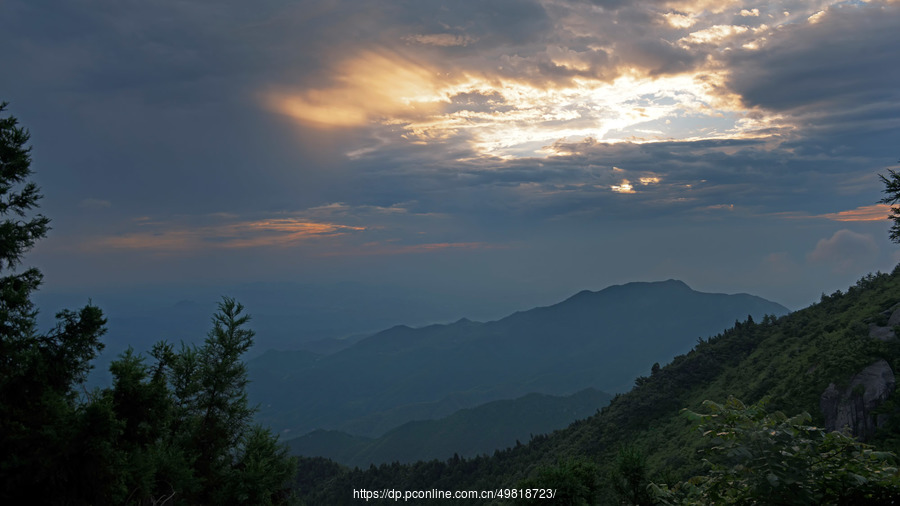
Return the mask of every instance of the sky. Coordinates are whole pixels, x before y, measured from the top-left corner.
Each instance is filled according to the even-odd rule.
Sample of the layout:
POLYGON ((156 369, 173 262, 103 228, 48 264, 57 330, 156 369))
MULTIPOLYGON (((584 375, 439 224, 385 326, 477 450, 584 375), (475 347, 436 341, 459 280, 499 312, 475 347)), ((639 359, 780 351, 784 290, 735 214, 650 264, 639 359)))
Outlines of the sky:
POLYGON ((141 296, 208 301, 211 293, 252 289, 294 299, 313 314, 318 292, 335 320, 386 305, 383 317, 407 323, 463 317, 491 320, 514 310, 553 303, 577 292, 632 281, 680 279, 699 291, 756 294, 797 310, 875 270, 890 271, 900 260, 898 245, 891 244, 878 174, 900 167, 900 5, 897 1, 549 0, 333 0, 236 2, 79 0, 57 1, 4 0, 0 5, 0 99, 31 133, 34 178, 43 190, 42 212, 52 219, 52 233, 27 258, 45 273, 44 292, 104 300, 123 312, 141 296))

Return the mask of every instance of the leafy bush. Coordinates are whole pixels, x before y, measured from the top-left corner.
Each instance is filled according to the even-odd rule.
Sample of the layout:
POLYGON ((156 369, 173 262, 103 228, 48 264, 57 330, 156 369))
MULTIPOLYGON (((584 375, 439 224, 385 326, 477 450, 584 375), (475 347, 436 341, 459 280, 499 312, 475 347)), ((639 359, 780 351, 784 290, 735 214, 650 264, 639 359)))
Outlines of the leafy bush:
POLYGON ((832 504, 836 505, 887 504, 900 499, 900 473, 895 465, 895 454, 888 452, 880 452, 840 432, 827 432, 819 427, 809 425, 811 418, 806 412, 789 418, 781 412, 767 413, 764 400, 748 407, 733 397, 723 404, 707 401, 703 403, 708 412, 700 414, 685 410, 685 415, 700 422, 700 429, 711 445, 705 450, 708 473, 671 487, 666 484, 652 484, 650 488, 660 503, 671 505, 732 504, 806 505, 832 504))

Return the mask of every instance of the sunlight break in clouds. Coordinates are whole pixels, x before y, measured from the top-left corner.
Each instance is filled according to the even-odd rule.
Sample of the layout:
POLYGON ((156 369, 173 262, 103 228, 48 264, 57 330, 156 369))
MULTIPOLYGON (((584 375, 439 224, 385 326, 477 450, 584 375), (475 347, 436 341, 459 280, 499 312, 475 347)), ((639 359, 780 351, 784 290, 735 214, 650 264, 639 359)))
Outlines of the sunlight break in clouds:
MULTIPOLYGON (((776 130, 787 132, 793 127, 778 111, 745 105, 744 98, 733 91, 733 56, 761 52, 775 35, 794 30, 801 21, 819 22, 826 13, 837 16, 855 7, 829 0, 808 5, 755 5, 735 1, 675 0, 658 4, 629 5, 622 10, 641 10, 654 36, 648 40, 638 33, 611 39, 604 33, 619 22, 597 10, 578 10, 570 4, 556 4, 545 12, 555 20, 559 37, 551 42, 537 37, 494 47, 484 41, 490 33, 468 33, 459 25, 442 25, 444 33, 422 32, 420 28, 398 37, 393 47, 389 41, 351 51, 325 72, 331 84, 313 89, 281 88, 265 95, 268 108, 309 124, 325 127, 360 127, 370 129, 383 147, 389 144, 466 144, 476 155, 509 158, 559 155, 551 149, 554 144, 592 138, 605 142, 647 142, 776 137, 776 130), (831 8, 840 3, 846 10, 831 8)), ((358 159, 380 149, 348 150, 358 159)))
POLYGON ((540 88, 526 81, 494 80, 468 75, 458 79, 439 79, 437 73, 403 58, 392 58, 382 54, 368 54, 343 66, 347 73, 341 74, 335 87, 296 94, 271 94, 268 98, 269 107, 302 121, 331 126, 359 126, 378 124, 400 127, 403 132, 401 139, 415 143, 427 143, 435 139, 447 139, 465 134, 476 151, 483 154, 528 156, 553 154, 542 149, 557 140, 591 137, 610 142, 652 140, 736 137, 747 131, 741 125, 742 111, 729 110, 732 104, 720 98, 721 91, 714 85, 722 79, 710 73, 697 77, 688 74, 649 78, 630 72, 610 83, 591 79, 575 79, 567 86, 540 88), (694 118, 712 115, 723 121, 722 128, 703 132, 693 129, 694 118), (494 97, 476 105, 460 103, 459 97, 494 97))
POLYGON ((611 185, 610 188, 613 192, 627 194, 631 193, 635 193, 633 187, 627 179, 623 179, 619 185, 611 185))
POLYGON ((697 44, 707 44, 720 43, 729 37, 747 32, 749 28, 745 26, 737 25, 715 25, 708 28, 690 33, 687 37, 681 39, 678 41, 686 45, 697 44))

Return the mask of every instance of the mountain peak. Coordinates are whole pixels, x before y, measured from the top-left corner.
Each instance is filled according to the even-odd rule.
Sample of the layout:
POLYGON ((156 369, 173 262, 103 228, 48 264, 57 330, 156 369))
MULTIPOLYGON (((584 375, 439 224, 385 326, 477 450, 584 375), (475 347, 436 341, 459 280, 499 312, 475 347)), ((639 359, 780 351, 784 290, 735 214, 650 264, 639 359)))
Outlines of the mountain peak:
POLYGON ((663 281, 635 282, 631 282, 621 285, 615 285, 608 288, 611 289, 622 287, 643 287, 650 288, 654 287, 659 288, 682 289, 694 291, 693 289, 683 281, 671 278, 663 281))
POLYGON ((605 292, 614 292, 624 290, 628 291, 637 290, 642 290, 665 289, 683 291, 694 291, 691 287, 681 280, 671 279, 663 281, 656 281, 646 282, 642 281, 636 282, 631 282, 619 285, 612 285, 598 291, 582 290, 565 301, 570 301, 592 297, 605 292))

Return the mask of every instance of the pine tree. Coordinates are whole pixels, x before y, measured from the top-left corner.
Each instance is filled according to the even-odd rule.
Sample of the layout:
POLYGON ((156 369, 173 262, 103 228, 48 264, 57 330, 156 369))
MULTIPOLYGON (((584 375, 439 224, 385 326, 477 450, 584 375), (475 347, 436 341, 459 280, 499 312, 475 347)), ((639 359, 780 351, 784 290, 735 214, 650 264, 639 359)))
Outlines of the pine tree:
POLYGON ((213 326, 202 347, 183 347, 180 353, 171 356, 171 380, 176 401, 176 427, 173 431, 188 455, 192 455, 192 476, 198 490, 185 495, 189 502, 203 504, 271 504, 279 502, 287 496, 287 488, 296 468, 295 460, 287 455, 287 449, 267 430, 251 422, 254 409, 249 406, 246 393, 247 369, 241 358, 252 345, 254 332, 244 327, 250 319, 241 304, 230 298, 224 298, 212 320, 213 326))
POLYGON ((888 169, 888 173, 889 177, 879 174, 880 179, 884 185, 883 193, 887 195, 878 202, 891 205, 891 214, 889 218, 893 223, 891 228, 889 238, 896 243, 900 243, 900 209, 896 206, 900 201, 900 174, 894 170, 888 169))
MULTIPOLYGON (((13 116, 0 117, 0 268, 0 405, 0 503, 11 504, 24 500, 30 503, 52 504, 66 501, 73 475, 78 424, 72 422, 77 418, 79 389, 90 368, 90 363, 103 346, 99 340, 104 331, 105 319, 97 307, 89 305, 76 312, 66 310, 57 314, 57 326, 47 334, 38 333, 35 319, 37 312, 30 297, 42 281, 42 274, 34 267, 19 271, 23 256, 49 229, 49 219, 40 214, 31 214, 42 197, 36 185, 28 179, 32 174, 28 133, 13 116)), ((7 103, 1 103, 0 113, 6 110, 7 103)))

